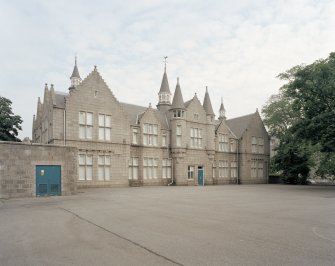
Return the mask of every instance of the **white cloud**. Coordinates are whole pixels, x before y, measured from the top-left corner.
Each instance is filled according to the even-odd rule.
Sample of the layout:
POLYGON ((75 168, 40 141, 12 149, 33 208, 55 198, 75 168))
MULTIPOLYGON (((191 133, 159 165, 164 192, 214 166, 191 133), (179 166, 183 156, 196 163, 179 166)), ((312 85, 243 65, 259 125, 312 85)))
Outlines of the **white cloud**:
POLYGON ((197 91, 199 99, 203 100, 205 86, 208 85, 213 107, 217 111, 222 96, 229 117, 246 114, 261 108, 271 94, 276 93, 282 82, 275 78, 280 73, 300 63, 310 63, 319 58, 328 56, 335 44, 335 4, 331 1, 250 1, 126 1, 52 1, 10 1, 0 3, 0 28, 2 43, 0 54, 3 63, 0 75, 0 95, 10 98, 13 102, 14 112, 21 115, 24 121, 24 130, 20 136, 30 136, 32 116, 36 111, 37 96, 43 96, 43 87, 45 82, 54 83, 56 90, 67 91, 75 54, 77 53, 80 73, 83 78, 92 70, 95 64, 117 98, 121 101, 147 106, 150 102, 155 106, 163 72, 163 56, 168 55, 168 74, 171 92, 175 90, 176 76, 180 77, 184 100, 190 99, 197 91))

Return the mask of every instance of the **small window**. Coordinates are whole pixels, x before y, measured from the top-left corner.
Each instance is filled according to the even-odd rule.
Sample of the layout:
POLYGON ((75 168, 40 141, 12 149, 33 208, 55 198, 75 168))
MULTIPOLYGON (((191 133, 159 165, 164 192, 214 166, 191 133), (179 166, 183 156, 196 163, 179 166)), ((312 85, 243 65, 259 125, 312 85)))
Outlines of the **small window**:
POLYGON ((188 166, 188 178, 189 180, 194 179, 194 173, 195 167, 193 166, 188 166))

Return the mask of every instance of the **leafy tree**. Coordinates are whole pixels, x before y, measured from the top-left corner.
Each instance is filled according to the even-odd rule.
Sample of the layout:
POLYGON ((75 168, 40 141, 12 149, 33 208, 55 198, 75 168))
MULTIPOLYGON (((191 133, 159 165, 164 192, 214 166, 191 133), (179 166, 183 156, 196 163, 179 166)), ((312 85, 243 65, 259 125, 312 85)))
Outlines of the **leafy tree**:
POLYGON ((286 97, 282 92, 276 95, 272 95, 265 105, 262 109, 262 114, 264 118, 264 124, 268 127, 270 135, 276 137, 280 139, 287 131, 291 127, 299 120, 299 113, 293 110, 292 105, 292 100, 288 97, 286 97))
POLYGON ((0 96, 0 140, 5 141, 21 141, 17 138, 18 134, 18 130, 22 130, 21 126, 22 120, 20 116, 19 115, 15 115, 13 114, 11 106, 12 102, 8 99, 0 96))
POLYGON ((313 144, 319 144, 322 152, 335 152, 335 53, 331 53, 329 57, 325 59, 320 59, 309 65, 296 67, 278 76, 289 82, 283 86, 284 95, 292 100, 292 107, 294 111, 300 114, 300 119, 298 123, 294 125, 293 130, 299 138, 309 141, 313 144))

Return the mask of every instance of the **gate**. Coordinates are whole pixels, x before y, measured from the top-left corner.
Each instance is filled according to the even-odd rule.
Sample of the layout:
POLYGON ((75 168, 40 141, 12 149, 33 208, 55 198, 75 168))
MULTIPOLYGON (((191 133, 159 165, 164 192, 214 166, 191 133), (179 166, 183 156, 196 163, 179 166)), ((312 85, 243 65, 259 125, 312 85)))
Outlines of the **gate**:
POLYGON ((36 195, 39 196, 48 196, 61 195, 61 166, 55 165, 38 165, 40 166, 36 166, 36 195))

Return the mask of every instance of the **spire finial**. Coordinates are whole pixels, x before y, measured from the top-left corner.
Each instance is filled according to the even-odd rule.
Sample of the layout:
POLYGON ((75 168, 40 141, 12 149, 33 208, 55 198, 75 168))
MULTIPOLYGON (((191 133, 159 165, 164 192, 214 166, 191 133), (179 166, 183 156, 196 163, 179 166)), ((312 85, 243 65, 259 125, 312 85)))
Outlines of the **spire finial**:
POLYGON ((164 72, 166 72, 166 68, 167 60, 168 56, 165 56, 164 59, 164 64, 165 68, 164 66, 164 72))
POLYGON ((179 85, 179 77, 177 77, 177 85, 179 85))
POLYGON ((223 104, 223 97, 221 97, 221 104, 223 104))
POLYGON ((206 93, 208 93, 208 86, 206 86, 206 93))
POLYGON ((77 55, 75 55, 75 66, 77 66, 77 55))

